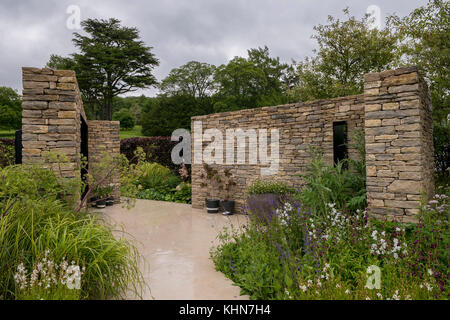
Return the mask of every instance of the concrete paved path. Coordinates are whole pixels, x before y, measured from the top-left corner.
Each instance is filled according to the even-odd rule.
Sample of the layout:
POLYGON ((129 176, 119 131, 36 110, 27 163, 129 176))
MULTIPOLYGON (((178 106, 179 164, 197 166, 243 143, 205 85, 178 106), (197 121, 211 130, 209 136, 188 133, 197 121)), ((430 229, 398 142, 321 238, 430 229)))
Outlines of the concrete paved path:
POLYGON ((111 222, 123 227, 127 238, 133 239, 145 261, 141 266, 145 280, 149 287, 143 294, 143 299, 163 299, 167 300, 196 299, 212 300, 221 299, 248 299, 248 296, 240 296, 240 288, 232 285, 232 281, 228 279, 221 273, 216 271, 209 255, 210 248, 218 243, 216 237, 223 228, 232 224, 236 226, 246 223, 246 217, 242 215, 235 215, 227 217, 220 214, 208 214, 203 210, 192 209, 190 205, 146 200, 137 200, 134 208, 128 210, 118 205, 104 209, 94 209, 111 222))

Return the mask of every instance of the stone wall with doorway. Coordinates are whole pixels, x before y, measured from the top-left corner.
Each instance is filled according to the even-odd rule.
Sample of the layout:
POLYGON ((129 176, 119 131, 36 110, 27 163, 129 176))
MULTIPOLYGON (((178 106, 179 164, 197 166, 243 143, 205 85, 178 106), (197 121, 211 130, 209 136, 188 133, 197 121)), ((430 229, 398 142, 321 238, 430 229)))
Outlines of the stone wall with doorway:
POLYGON ((337 123, 346 123, 348 130, 348 158, 359 159, 359 153, 351 146, 354 142, 352 133, 357 129, 365 136, 365 147, 368 207, 371 213, 378 217, 397 218, 404 221, 413 221, 415 216, 421 195, 428 196, 433 193, 433 148, 431 106, 428 87, 414 66, 365 75, 365 90, 363 94, 326 100, 244 110, 193 117, 191 125, 192 131, 192 205, 196 208, 203 208, 207 190, 201 187, 201 176, 203 172, 201 155, 211 142, 202 135, 207 129, 214 129, 223 136, 224 150, 227 130, 240 128, 245 131, 252 130, 268 129, 268 151, 270 155, 270 129, 279 129, 279 166, 274 175, 262 176, 261 171, 266 165, 259 161, 253 165, 249 163, 250 156, 255 156, 255 150, 259 150, 260 137, 251 143, 246 143, 245 150, 238 150, 235 142, 235 158, 238 152, 245 154, 245 163, 237 164, 236 158, 231 164, 223 154, 222 161, 211 164, 221 172, 226 168, 230 168, 237 184, 233 196, 241 209, 245 202, 245 190, 255 179, 281 180, 294 187, 302 187, 303 181, 299 175, 304 174, 310 159, 308 151, 311 147, 317 147, 323 151, 325 163, 332 164, 334 159, 333 138, 333 126, 337 123), (196 152, 196 143, 200 153, 200 158, 196 152), (249 153, 250 147, 255 149, 249 153))
MULTIPOLYGON (((98 160, 99 150, 103 145, 113 157, 120 155, 119 124, 115 121, 87 121, 75 72, 70 70, 55 70, 47 68, 41 68, 22 67, 23 84, 22 121, 22 163, 40 163, 53 169, 55 173, 66 178, 79 178, 81 173, 80 155, 82 147, 81 131, 82 121, 88 124, 88 142, 88 151, 89 163, 98 160), (50 162, 45 164, 44 159, 47 152, 65 155, 68 161, 60 166, 50 162)), ((114 181, 115 185, 114 194, 116 200, 120 200, 120 180, 115 176, 114 181)))
MULTIPOLYGON (((217 128, 222 133, 225 144, 227 130, 239 128, 245 131, 254 129, 258 135, 258 130, 267 128, 268 151, 269 155, 271 139, 270 129, 278 129, 279 135, 279 165, 276 175, 261 176, 261 168, 268 167, 267 165, 255 164, 249 164, 249 154, 255 155, 255 151, 251 152, 250 147, 255 147, 257 154, 259 149, 259 140, 254 144, 246 144, 245 151, 237 150, 237 139, 235 145, 235 156, 244 151, 246 164, 227 164, 224 157, 224 165, 213 164, 213 167, 220 167, 220 173, 225 168, 230 168, 237 185, 234 193, 239 209, 245 204, 245 189, 257 179, 263 179, 283 181, 293 187, 299 187, 304 183, 299 175, 304 173, 311 157, 310 152, 312 147, 316 147, 318 151, 322 151, 326 163, 333 164, 333 123, 346 121, 348 128, 349 158, 360 159, 357 150, 351 147, 355 142, 351 133, 355 130, 364 131, 364 95, 357 95, 325 100, 251 109, 193 117, 191 125, 192 130, 193 156, 195 154, 194 145, 199 141, 195 130, 195 122, 202 122, 202 131, 217 128)), ((192 168, 192 199, 193 207, 200 208, 204 206, 204 200, 206 196, 206 190, 201 187, 202 164, 195 163, 195 159, 192 168)), ((209 145, 209 141, 203 141, 203 146, 209 145)))

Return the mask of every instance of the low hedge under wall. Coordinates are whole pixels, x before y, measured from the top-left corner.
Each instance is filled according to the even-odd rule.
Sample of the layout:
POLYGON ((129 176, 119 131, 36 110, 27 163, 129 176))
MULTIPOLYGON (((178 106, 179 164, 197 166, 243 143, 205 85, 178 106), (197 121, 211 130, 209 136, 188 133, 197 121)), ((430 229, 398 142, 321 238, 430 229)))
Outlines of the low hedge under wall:
MULTIPOLYGON (((171 159, 171 153, 173 148, 178 142, 171 141, 171 137, 158 136, 154 137, 137 137, 125 139, 121 140, 121 153, 125 155, 130 161, 134 156, 134 152, 138 147, 142 147, 144 151, 147 155, 147 160, 151 162, 156 162, 167 167, 172 170, 175 174, 179 174, 179 170, 181 166, 173 163, 171 159)), ((191 166, 186 164, 190 176, 191 170, 191 166)))

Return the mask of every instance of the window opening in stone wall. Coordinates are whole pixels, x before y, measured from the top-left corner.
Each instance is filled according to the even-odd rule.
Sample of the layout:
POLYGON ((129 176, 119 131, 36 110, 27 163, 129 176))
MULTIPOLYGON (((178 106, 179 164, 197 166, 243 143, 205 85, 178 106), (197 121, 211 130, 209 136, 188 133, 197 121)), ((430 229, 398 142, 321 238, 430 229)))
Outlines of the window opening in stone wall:
MULTIPOLYGON (((85 122, 83 118, 81 118, 81 122, 80 135, 81 139, 80 148, 81 153, 85 158, 86 156, 86 167, 82 167, 81 170, 81 178, 84 183, 86 183, 86 177, 88 173, 88 149, 89 151, 88 144, 88 126, 86 122, 85 122)), ((82 195, 83 198, 87 192, 88 188, 87 184, 86 187, 82 195)))
POLYGON ((348 145, 347 147, 348 139, 348 131, 347 122, 344 121, 340 122, 333 122, 333 144, 334 164, 337 165, 341 161, 348 158, 348 145))

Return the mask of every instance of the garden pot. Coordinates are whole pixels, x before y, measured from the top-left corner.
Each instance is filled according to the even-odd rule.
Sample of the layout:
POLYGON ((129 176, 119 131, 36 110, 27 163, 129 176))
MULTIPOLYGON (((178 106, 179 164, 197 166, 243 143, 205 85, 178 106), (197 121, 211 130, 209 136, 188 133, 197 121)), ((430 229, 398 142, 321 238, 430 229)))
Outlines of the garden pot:
POLYGON ((89 201, 91 206, 92 207, 96 207, 97 203, 96 204, 98 197, 92 197, 92 199, 91 197, 89 201))
POLYGON ((219 209, 220 200, 218 199, 206 199, 205 202, 206 208, 208 213, 213 214, 218 213, 219 209))
POLYGON ((224 200, 226 201, 221 201, 221 205, 223 210, 223 215, 232 215, 234 211, 235 205, 235 201, 233 200, 224 200))
POLYGON ((106 199, 106 206, 110 206, 114 205, 114 198, 112 197, 108 197, 110 198, 106 199))
POLYGON ((97 208, 105 208, 106 206, 106 200, 104 199, 100 199, 102 200, 97 200, 96 205, 97 208))

